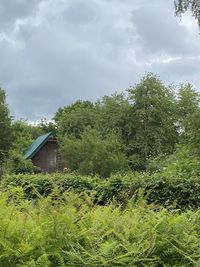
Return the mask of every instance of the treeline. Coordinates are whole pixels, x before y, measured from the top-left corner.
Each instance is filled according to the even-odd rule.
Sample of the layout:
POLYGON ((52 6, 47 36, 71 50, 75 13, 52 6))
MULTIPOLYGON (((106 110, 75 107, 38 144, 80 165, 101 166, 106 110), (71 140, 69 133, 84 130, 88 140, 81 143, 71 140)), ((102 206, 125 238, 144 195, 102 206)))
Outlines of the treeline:
POLYGON ((36 136, 44 132, 51 130, 55 131, 59 142, 61 152, 70 171, 75 171, 81 174, 88 175, 93 175, 97 174, 103 177, 107 177, 116 172, 139 171, 157 171, 167 167, 172 169, 181 168, 186 168, 190 166, 196 170, 199 163, 200 149, 200 95, 190 84, 186 84, 177 86, 167 86, 161 81, 159 77, 149 72, 143 77, 139 83, 131 87, 122 94, 115 94, 111 96, 106 96, 94 103, 87 101, 77 101, 70 105, 60 108, 56 113, 54 117, 54 123, 42 122, 36 126, 32 126, 22 121, 12 121, 9 112, 8 108, 5 103, 5 92, 1 89, 0 100, 0 105, 1 123, 3 127, 0 128, 0 146, 2 166, 9 171, 18 173, 28 171, 32 171, 33 167, 30 162, 23 160, 22 154, 27 147, 36 136))

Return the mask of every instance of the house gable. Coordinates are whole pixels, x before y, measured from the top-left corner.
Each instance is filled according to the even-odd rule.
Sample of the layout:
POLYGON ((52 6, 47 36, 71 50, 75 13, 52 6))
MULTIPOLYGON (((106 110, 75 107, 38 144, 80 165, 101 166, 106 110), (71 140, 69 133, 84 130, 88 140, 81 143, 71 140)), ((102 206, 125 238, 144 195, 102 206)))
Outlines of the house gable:
POLYGON ((53 134, 54 133, 50 132, 49 133, 39 136, 30 146, 26 151, 24 155, 24 158, 27 159, 32 159, 36 154, 47 142, 50 137, 53 137, 53 134))

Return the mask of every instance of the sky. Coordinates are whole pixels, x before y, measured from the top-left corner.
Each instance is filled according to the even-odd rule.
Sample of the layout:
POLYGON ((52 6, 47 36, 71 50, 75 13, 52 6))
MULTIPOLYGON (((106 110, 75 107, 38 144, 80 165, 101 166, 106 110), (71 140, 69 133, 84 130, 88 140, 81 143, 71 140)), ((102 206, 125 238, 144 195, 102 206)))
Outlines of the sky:
POLYGON ((174 16, 173 0, 30 0, 0 0, 0 86, 6 91, 8 104, 14 119, 24 118, 28 120, 35 121, 45 117, 49 119, 53 117, 58 108, 70 104, 78 99, 95 101, 105 95, 110 95, 116 91, 121 92, 138 83, 146 72, 152 72, 160 76, 165 84, 176 84, 189 82, 193 84, 197 90, 200 90, 200 31, 195 20, 189 13, 183 16, 181 20, 174 16))

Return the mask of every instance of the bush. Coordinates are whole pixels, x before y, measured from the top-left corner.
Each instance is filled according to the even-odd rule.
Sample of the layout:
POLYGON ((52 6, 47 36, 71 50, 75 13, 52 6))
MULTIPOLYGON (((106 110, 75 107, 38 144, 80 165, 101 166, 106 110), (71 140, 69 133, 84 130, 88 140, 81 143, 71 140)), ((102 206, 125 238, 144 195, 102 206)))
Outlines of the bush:
POLYGON ((8 161, 5 164, 6 173, 7 172, 18 174, 27 173, 32 173, 37 170, 37 167, 34 166, 31 160, 28 160, 24 159, 23 155, 18 152, 14 150, 12 150, 9 157, 8 161))
POLYGON ((38 198, 38 196, 46 197, 51 194, 54 189, 58 189, 62 193, 68 190, 72 190, 75 192, 80 193, 84 191, 88 192, 93 189, 97 178, 87 177, 70 174, 55 174, 57 173, 49 175, 47 174, 30 174, 6 175, 2 180, 1 185, 2 189, 7 189, 20 186, 24 189, 25 197, 28 199, 33 199, 38 198))
POLYGON ((85 192, 93 198, 94 203, 98 203, 104 205, 114 200, 125 206, 130 198, 137 199, 138 191, 142 192, 148 204, 154 203, 156 205, 171 208, 185 210, 189 208, 194 209, 198 209, 200 206, 200 178, 195 176, 187 179, 185 176, 178 177, 170 176, 167 177, 162 173, 148 174, 131 173, 126 175, 114 175, 107 179, 102 179, 98 177, 82 176, 74 174, 59 174, 45 175, 41 174, 33 175, 26 174, 14 175, 6 175, 1 182, 1 188, 4 190, 19 186, 24 189, 25 197, 28 199, 35 199, 40 196, 47 197, 56 188, 61 194, 66 191, 73 191, 77 193, 85 192))
POLYGON ((77 138, 66 136, 63 139, 61 146, 61 150, 65 160, 66 164, 70 170, 79 172, 84 175, 94 175, 98 174, 102 177, 109 177, 112 173, 120 171, 126 171, 129 169, 128 165, 128 161, 124 152, 124 148, 119 138, 116 134, 112 134, 104 136, 96 130, 88 128, 82 133, 81 138, 77 138))

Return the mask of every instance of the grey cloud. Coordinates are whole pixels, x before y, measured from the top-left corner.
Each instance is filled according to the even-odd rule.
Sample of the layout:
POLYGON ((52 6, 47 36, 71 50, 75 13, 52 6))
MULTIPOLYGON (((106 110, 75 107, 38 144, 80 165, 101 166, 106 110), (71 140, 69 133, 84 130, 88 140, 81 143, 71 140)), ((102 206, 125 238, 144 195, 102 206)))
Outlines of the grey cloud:
POLYGON ((200 58, 183 58, 185 59, 173 60, 168 63, 159 63, 153 64, 150 68, 150 70, 161 75, 163 79, 167 82, 172 82, 173 84, 174 80, 178 83, 186 83, 192 81, 195 86, 196 86, 199 91, 200 89, 199 78, 200 62, 200 58))
POLYGON ((34 11, 37 6, 37 4, 41 2, 43 0, 29 0, 31 1, 23 0, 1 0, 0 7, 0 31, 4 31, 8 29, 16 20, 17 19, 23 18, 28 16, 28 15, 34 11))
POLYGON ((95 20, 96 11, 95 7, 94 2, 91 2, 91 3, 81 0, 83 1, 79 1, 71 2, 70 4, 63 13, 63 16, 66 21, 70 23, 82 25, 88 24, 95 20))
POLYGON ((133 22, 137 32, 139 36, 139 39, 137 44, 142 53, 148 54, 152 57, 156 55, 165 54, 175 56, 179 56, 184 54, 188 54, 192 50, 187 45, 185 36, 187 36, 187 31, 184 27, 179 25, 177 21, 173 16, 173 12, 163 7, 159 7, 159 9, 155 9, 154 7, 144 7, 140 9, 133 12, 133 22))
MULTIPOLYGON (((171 1, 159 0, 154 0, 153 8, 148 0, 128 0, 124 1, 116 0, 67 0, 19 1, 14 3, 10 0, 7 5, 12 4, 13 9, 1 18, 4 24, 1 28, 7 33, 2 40, 0 34, 0 84, 7 90, 8 100, 12 113, 16 118, 23 117, 34 120, 44 116, 50 118, 56 111, 58 107, 68 104, 78 99, 86 99, 95 100, 106 94, 111 94, 116 90, 121 91, 138 81, 146 71, 155 71, 167 82, 178 82, 182 79, 197 83, 199 64, 199 59, 194 57, 200 55, 199 44, 199 39, 184 26, 179 26, 179 20, 175 18, 171 1), (18 17, 23 19, 16 32, 11 32, 18 17), (166 63, 162 55, 179 59, 166 63), (6 32, 8 22, 11 30, 6 32), (156 10, 159 5, 159 12, 156 10), (20 6, 23 11, 19 11, 20 6)), ((6 1, 0 4, 0 8, 5 7, 6 1)))

